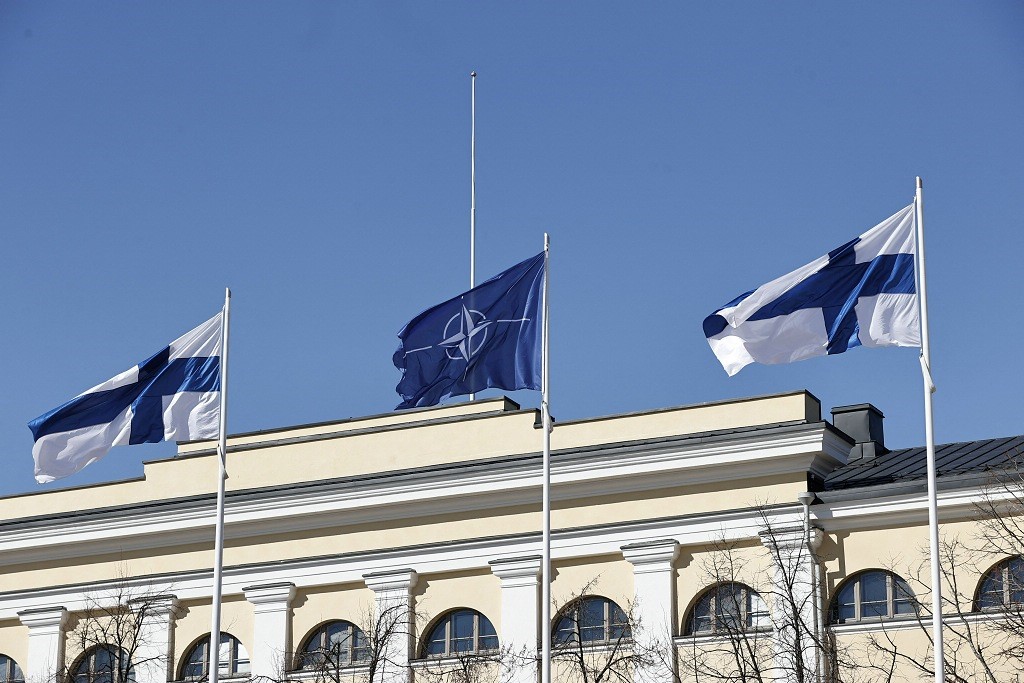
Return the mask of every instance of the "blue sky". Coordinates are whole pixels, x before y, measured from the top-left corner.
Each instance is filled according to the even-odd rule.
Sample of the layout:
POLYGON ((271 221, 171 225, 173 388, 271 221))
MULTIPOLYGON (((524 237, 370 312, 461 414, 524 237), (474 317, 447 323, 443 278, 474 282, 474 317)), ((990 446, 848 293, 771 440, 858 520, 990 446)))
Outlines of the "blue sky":
MULTIPOLYGON (((470 70, 477 72, 478 273, 485 278, 541 250, 543 232, 552 233, 552 406, 560 420, 807 388, 830 407, 871 401, 886 414, 886 442, 896 447, 922 444, 922 385, 914 349, 865 350, 783 366, 751 366, 728 379, 700 331, 702 318, 737 295, 822 255, 910 203, 916 174, 924 177, 937 439, 942 442, 1020 434, 1023 320, 1007 302, 1020 291, 1024 240, 1024 5, 1015 2, 649 3, 8 2, 0 2, 0 224, 3 228, 0 442, 6 467, 0 494, 34 491, 28 420, 143 359, 217 311, 226 285, 233 288, 230 431, 245 431, 386 412, 398 402, 392 357, 400 327, 418 312, 468 286, 470 70)), ((172 455, 173 443, 116 449, 103 461, 49 488, 140 476, 143 461, 172 455)), ((536 406, 537 395, 520 391, 517 401, 536 406)))

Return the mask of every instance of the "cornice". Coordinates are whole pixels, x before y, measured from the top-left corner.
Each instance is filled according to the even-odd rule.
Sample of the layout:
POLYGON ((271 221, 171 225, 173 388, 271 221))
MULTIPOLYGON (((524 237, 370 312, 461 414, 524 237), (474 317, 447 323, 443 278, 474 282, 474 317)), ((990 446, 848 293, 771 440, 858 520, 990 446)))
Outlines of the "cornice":
MULTIPOLYGON (((537 557, 542 549, 542 535, 538 532, 490 537, 442 544, 427 544, 224 567, 223 592, 224 596, 244 595, 245 590, 285 583, 301 588, 356 583, 391 585, 398 591, 411 578, 410 571, 416 575, 490 568, 496 575, 502 566, 512 569, 518 562, 525 573, 540 565, 537 557)), ((677 539, 682 547, 724 540, 756 538, 767 517, 768 524, 791 525, 801 519, 802 507, 794 504, 755 510, 716 511, 639 521, 555 530, 552 534, 552 560, 619 553, 624 546, 640 547, 644 544, 677 539)), ((209 569, 146 575, 102 583, 61 585, 0 593, 0 619, 15 617, 17 613, 36 608, 52 611, 54 605, 65 605, 71 611, 81 609, 116 586, 161 594, 173 591, 179 600, 208 599, 211 592, 212 573, 209 569)))
MULTIPOLYGON (((896 495, 832 502, 810 506, 812 518, 827 533, 871 527, 918 525, 928 523, 928 498, 926 492, 917 492, 896 495)), ((937 491, 937 505, 940 522, 975 520, 979 515, 978 503, 985 501, 997 502, 1003 498, 1011 498, 1009 493, 997 494, 987 493, 984 488, 937 491)))
MULTIPOLYGON (((348 481, 234 492, 229 494, 225 514, 225 536, 230 539, 454 513, 472 513, 505 506, 534 505, 541 482, 539 453, 393 473, 384 473, 348 481)), ((740 432, 619 444, 557 452, 552 457, 552 500, 561 501, 689 485, 826 469, 842 462, 845 443, 825 422, 740 432)), ((212 499, 200 498, 112 510, 110 514, 79 517, 67 514, 20 525, 15 521, 0 527, 0 564, 44 561, 209 541, 214 521, 212 499)))

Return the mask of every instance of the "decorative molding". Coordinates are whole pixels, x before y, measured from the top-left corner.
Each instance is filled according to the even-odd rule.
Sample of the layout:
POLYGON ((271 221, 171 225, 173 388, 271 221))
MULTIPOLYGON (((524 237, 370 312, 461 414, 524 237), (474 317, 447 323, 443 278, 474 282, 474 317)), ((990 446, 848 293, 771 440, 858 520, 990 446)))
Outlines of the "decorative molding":
POLYGON ((405 568, 364 574, 363 578, 368 588, 378 594, 392 591, 411 590, 417 582, 418 576, 416 570, 405 568))
POLYGON ((539 582, 542 558, 540 555, 527 557, 492 560, 488 562, 493 574, 499 578, 503 588, 536 586, 539 582))
MULTIPOLYGON (((225 517, 225 538, 234 539, 351 524, 376 523, 434 515, 476 511, 533 503, 542 481, 538 454, 515 455, 464 463, 459 468, 443 467, 375 475, 342 487, 313 484, 230 494, 225 517)), ((552 499, 561 501, 663 488, 668 485, 697 485, 735 479, 740 466, 744 477, 755 478, 799 471, 826 472, 843 461, 845 442, 822 423, 741 432, 734 435, 620 444, 556 452, 552 464, 552 499), (671 472, 686 473, 673 481, 671 472)), ((98 518, 90 516, 77 520, 70 514, 32 520, 20 526, 16 519, 0 527, 0 562, 8 555, 22 562, 62 560, 105 553, 138 550, 207 541, 216 518, 207 496, 181 501, 167 501, 162 505, 131 506, 98 518)))
POLYGON ((634 566, 634 574, 640 574, 654 572, 664 572, 672 569, 672 564, 679 555, 680 547, 679 542, 674 539, 659 539, 659 540, 628 544, 621 547, 624 558, 634 566))
POLYGON ((17 615, 23 625, 32 630, 42 629, 44 630, 49 629, 58 630, 64 626, 68 617, 68 611, 62 606, 47 607, 21 610, 17 615))
POLYGON ((818 549, 824 537, 823 531, 819 527, 812 526, 805 532, 804 527, 794 527, 779 529, 767 529, 759 532, 759 536, 763 545, 770 548, 773 546, 781 552, 790 552, 802 549, 806 545, 812 552, 818 549))
POLYGON ((245 587, 242 591, 247 601, 253 604, 257 613, 287 610, 296 593, 295 583, 285 582, 266 585, 245 587))

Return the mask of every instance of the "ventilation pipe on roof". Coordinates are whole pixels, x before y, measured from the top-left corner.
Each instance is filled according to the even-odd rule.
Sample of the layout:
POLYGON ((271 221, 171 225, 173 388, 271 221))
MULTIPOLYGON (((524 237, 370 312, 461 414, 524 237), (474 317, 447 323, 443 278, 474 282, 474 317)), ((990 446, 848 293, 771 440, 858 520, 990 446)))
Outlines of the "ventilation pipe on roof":
POLYGON ((833 425, 853 439, 855 443, 849 457, 849 462, 866 461, 889 452, 884 445, 883 425, 884 415, 876 407, 869 403, 851 405, 832 408, 833 425))

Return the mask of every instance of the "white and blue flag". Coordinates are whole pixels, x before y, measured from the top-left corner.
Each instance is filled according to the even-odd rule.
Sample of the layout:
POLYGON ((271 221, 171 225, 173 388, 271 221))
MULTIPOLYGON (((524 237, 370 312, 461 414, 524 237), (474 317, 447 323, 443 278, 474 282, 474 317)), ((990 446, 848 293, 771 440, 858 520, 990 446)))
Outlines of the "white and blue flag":
POLYGON ((858 346, 873 347, 895 346, 916 347, 921 346, 917 291, 915 281, 915 206, 911 204, 862 235, 805 266, 738 297, 706 318, 703 325, 710 346, 728 374, 733 376, 749 363, 781 364, 824 355, 839 354, 858 346))
POLYGON ((182 336, 142 363, 89 390, 28 423, 35 440, 33 451, 36 482, 45 483, 71 475, 104 456, 113 446, 166 441, 217 438, 219 431, 222 341, 222 312, 182 336))

